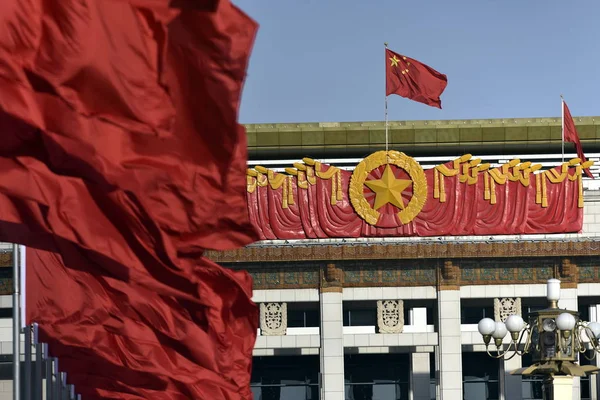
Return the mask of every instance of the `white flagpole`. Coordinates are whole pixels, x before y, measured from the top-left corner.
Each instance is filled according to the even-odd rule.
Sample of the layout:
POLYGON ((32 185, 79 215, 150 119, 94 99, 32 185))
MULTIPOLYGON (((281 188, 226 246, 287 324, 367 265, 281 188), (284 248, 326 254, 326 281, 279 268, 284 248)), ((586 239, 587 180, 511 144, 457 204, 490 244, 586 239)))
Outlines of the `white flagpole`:
POLYGON ((34 383, 32 381, 33 374, 32 367, 32 327, 26 325, 26 294, 26 249, 24 245, 19 245, 20 283, 20 304, 21 328, 24 332, 25 339, 24 360, 25 367, 24 370, 24 376, 22 376, 25 386, 23 396, 24 400, 32 400, 32 387, 34 383))
POLYGON ((20 335, 21 329, 20 306, 20 272, 19 265, 20 263, 19 248, 18 244, 13 244, 13 254, 12 258, 13 262, 13 400, 20 400, 20 335))
POLYGON ((26 322, 26 247, 23 245, 19 245, 20 265, 20 282, 21 286, 20 289, 20 293, 21 303, 20 301, 21 309, 21 326, 24 330, 27 327, 26 322))
POLYGON ((565 145, 565 136, 564 115, 564 99, 561 93, 561 147, 562 161, 564 164, 564 155, 565 153, 564 149, 565 145))
MULTIPOLYGON (((386 154, 387 154, 389 146, 389 140, 388 131, 389 133, 388 124, 388 97, 386 92, 385 99, 385 146, 386 154)), ((388 46, 388 42, 384 43, 385 47, 386 50, 387 50, 388 46)), ((385 73, 387 74, 387 64, 385 73)), ((387 81, 387 75, 386 77, 386 83, 387 81)), ((386 51, 386 55, 387 55, 387 51, 386 51)))

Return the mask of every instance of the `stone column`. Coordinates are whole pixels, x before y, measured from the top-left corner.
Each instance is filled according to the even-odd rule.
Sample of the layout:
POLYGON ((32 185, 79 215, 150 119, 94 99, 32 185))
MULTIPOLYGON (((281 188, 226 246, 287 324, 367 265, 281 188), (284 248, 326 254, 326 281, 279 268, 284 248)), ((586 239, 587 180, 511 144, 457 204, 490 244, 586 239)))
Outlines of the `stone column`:
POLYGON ((415 400, 430 400, 430 353, 411 353, 411 373, 410 375, 411 395, 408 399, 415 400))
MULTIPOLYGON (((569 376, 555 376, 551 378, 549 382, 545 383, 544 388, 551 395, 544 397, 552 400, 573 400, 577 399, 573 396, 574 392, 572 387, 574 383, 573 377, 569 376)), ((578 392, 577 398, 580 397, 578 392)))
MULTIPOLYGON (((411 395, 410 400, 430 400, 430 353, 411 353, 411 395)), ((425 332, 427 324, 427 309, 424 307, 415 307, 410 309, 409 316, 409 324, 415 329, 425 332)))
POLYGON ((344 358, 342 304, 342 271, 333 264, 329 264, 321 275, 320 300, 321 321, 320 326, 320 338, 321 342, 320 351, 321 381, 321 400, 344 400, 345 383, 344 378, 344 358))
POLYGON ((522 396, 522 376, 518 375, 511 375, 511 371, 521 368, 522 364, 521 357, 516 356, 511 359, 501 361, 500 376, 500 385, 501 395, 500 399, 509 400, 521 400, 522 396))
POLYGON ((454 400, 463 398, 463 390, 461 329, 459 271, 458 266, 453 265, 449 260, 438 271, 438 290, 437 294, 438 316, 438 355, 437 364, 439 371, 439 400, 454 400))

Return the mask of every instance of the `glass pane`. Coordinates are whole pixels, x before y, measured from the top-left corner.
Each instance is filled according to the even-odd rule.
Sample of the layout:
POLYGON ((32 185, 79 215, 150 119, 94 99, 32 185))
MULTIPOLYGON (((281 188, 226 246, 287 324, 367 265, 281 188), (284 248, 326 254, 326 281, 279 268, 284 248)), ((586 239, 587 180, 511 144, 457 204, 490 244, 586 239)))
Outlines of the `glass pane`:
POLYGON ((543 384, 541 379, 537 379, 526 378, 522 380, 522 396, 523 400, 543 400, 543 384))
POLYGON ((361 354, 357 355, 346 355, 344 363, 345 377, 348 383, 362 384, 379 382, 380 383, 408 383, 409 379, 410 365, 408 354, 361 354))
POLYGON ((266 384, 277 385, 286 382, 295 382, 303 384, 307 382, 318 382, 318 376, 320 367, 319 356, 288 356, 266 357, 253 357, 252 381, 253 385, 266 384))
POLYGON ((305 327, 306 323, 305 322, 306 320, 305 315, 306 317, 306 312, 302 310, 288 310, 287 314, 288 318, 287 321, 288 327, 292 328, 301 327, 305 327))
POLYGON ((345 400, 403 400, 408 399, 408 393, 402 395, 402 390, 397 384, 347 384, 345 390, 345 400))
POLYGON ((350 326, 376 326, 376 310, 350 310, 350 326))
POLYGON ((581 378, 580 379, 580 394, 581 400, 587 400, 591 398, 590 387, 590 381, 589 377, 583 377, 581 378))
POLYGON ((319 327, 320 325, 320 313, 318 309, 313 309, 315 310, 307 310, 306 313, 306 327, 319 327))
POLYGON ((494 318, 493 306, 481 307, 483 306, 467 306, 461 308, 461 324, 476 324, 483 318, 494 318))
POLYGON ((305 386, 287 386, 281 388, 280 396, 278 400, 306 400, 307 391, 305 386))
POLYGON ((320 323, 318 303, 296 302, 292 303, 288 303, 287 309, 288 321, 288 327, 318 327, 320 323))
POLYGON ((481 378, 490 381, 498 381, 498 376, 499 364, 498 360, 492 358, 483 353, 463 353, 462 357, 463 379, 465 381, 481 378))
POLYGON ((488 383, 488 391, 487 395, 488 395, 487 399, 492 400, 498 400, 499 398, 499 385, 498 381, 491 381, 489 382, 488 383))
POLYGON ((395 400, 400 397, 396 397, 396 385, 392 383, 393 384, 375 384, 373 387, 373 399, 390 400, 395 400))

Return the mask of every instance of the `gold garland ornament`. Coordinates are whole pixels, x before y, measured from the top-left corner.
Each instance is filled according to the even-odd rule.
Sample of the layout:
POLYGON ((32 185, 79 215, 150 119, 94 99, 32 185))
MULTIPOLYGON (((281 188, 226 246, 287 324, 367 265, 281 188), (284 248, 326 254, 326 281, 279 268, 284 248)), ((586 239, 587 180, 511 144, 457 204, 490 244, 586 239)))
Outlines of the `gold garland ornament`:
MULTIPOLYGON (((425 174, 422 168, 418 162, 412 158, 401 152, 395 151, 379 151, 370 155, 364 159, 357 165, 352 174, 349 186, 349 195, 351 203, 358 215, 370 225, 376 225, 381 213, 369 204, 364 195, 364 187, 367 183, 376 181, 367 181, 367 178, 372 171, 386 164, 386 173, 390 165, 394 165, 406 171, 410 177, 413 185, 413 196, 406 206, 400 205, 401 210, 396 215, 402 224, 407 224, 415 218, 423 208, 427 199, 427 182, 425 174)), ((385 172, 384 175, 393 181, 401 181, 394 178, 389 178, 385 172)), ((383 176, 380 182, 386 178, 383 176)), ((388 202, 395 204, 392 200, 388 202)), ((399 184, 399 187, 405 186, 399 184)))

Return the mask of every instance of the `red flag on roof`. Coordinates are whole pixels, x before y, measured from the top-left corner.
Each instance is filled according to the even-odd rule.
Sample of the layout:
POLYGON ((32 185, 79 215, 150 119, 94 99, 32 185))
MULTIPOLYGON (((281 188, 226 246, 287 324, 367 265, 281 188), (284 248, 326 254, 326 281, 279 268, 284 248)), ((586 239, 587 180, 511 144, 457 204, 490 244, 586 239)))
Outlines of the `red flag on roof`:
POLYGON ((441 109, 441 101, 440 97, 447 85, 447 76, 414 59, 396 53, 386 48, 386 95, 394 94, 441 109))
POLYGON ((0 239, 35 247, 27 275, 27 321, 40 323, 41 336, 50 343, 50 353, 65 359, 61 364, 86 398, 151 399, 209 398, 214 399, 251 399, 249 386, 252 349, 257 329, 257 310, 251 299, 251 284, 248 274, 228 271, 200 257, 204 248, 227 249, 250 243, 256 236, 248 218, 245 188, 246 151, 245 132, 237 122, 240 93, 257 24, 226 0, 178 2, 167 0, 35 0, 29 1, 7 0, 0 15, 0 127, 4 135, 0 145, 0 239), (54 290, 68 284, 69 290, 54 290))
MULTIPOLYGON (((574 143, 575 148, 579 158, 580 158, 582 164, 586 162, 587 160, 584 154, 576 128, 574 121, 572 117, 569 109, 565 101, 562 101, 563 111, 562 109, 563 119, 562 123, 563 139, 564 141, 574 143)), ((592 174, 589 169, 590 168, 585 168, 584 171, 587 176, 594 179, 592 174)))

